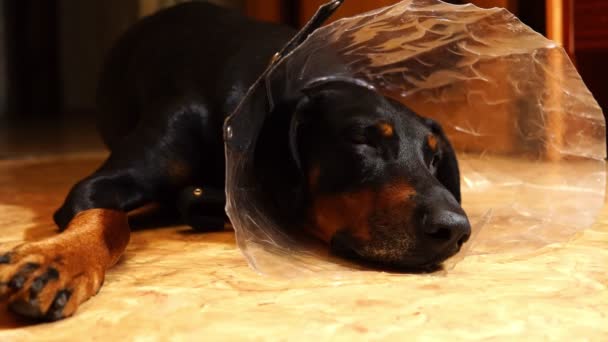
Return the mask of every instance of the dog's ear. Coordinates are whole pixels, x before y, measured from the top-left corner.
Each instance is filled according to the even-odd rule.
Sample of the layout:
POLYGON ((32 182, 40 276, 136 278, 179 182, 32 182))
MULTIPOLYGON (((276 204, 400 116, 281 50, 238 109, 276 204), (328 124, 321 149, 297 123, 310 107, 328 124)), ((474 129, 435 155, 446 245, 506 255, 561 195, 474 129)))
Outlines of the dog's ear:
POLYGON ((450 142, 444 132, 440 124, 431 119, 425 119, 425 123, 430 127, 433 133, 440 138, 440 144, 442 151, 442 155, 437 168, 436 177, 441 184, 452 193, 456 200, 461 203, 460 175, 458 163, 455 152, 450 142))
POLYGON ((311 122, 315 120, 315 116, 323 111, 315 106, 323 106, 323 101, 325 96, 331 96, 331 90, 353 92, 359 90, 375 91, 375 89, 371 84, 355 78, 342 76, 328 76, 314 79, 308 82, 302 87, 298 93, 299 95, 296 100, 289 127, 289 147, 293 158, 296 165, 300 171, 304 172, 300 148, 298 144, 302 135, 302 130, 311 122))

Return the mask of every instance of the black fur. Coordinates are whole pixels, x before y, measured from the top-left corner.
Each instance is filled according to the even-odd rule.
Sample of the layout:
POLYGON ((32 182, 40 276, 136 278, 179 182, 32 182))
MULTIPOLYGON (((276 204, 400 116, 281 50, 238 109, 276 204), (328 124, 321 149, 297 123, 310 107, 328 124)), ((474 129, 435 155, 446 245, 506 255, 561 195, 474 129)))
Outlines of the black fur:
MULTIPOLYGON (((99 129, 112 154, 95 173, 74 186, 63 205, 55 214, 56 223, 63 229, 78 212, 94 208, 103 208, 130 211, 151 202, 174 206, 188 198, 192 185, 211 190, 216 194, 223 189, 225 169, 222 123, 267 65, 272 55, 282 47, 296 31, 286 27, 252 21, 238 14, 200 1, 180 5, 143 20, 126 33, 111 52, 101 74, 98 97, 99 107, 99 129)), ((265 127, 261 135, 258 179, 270 189, 270 200, 288 204, 284 209, 285 218, 307 222, 307 207, 312 199, 307 189, 306 176, 312 160, 321 163, 324 171, 318 185, 322 193, 342 193, 365 188, 376 188, 402 180, 412 185, 417 194, 413 200, 417 208, 408 222, 414 225, 422 238, 411 251, 402 251, 387 231, 380 233, 373 245, 361 246, 359 242, 332 244, 336 251, 350 250, 360 257, 382 263, 421 266, 439 262, 453 254, 468 235, 468 222, 460 206, 460 191, 458 167, 454 152, 438 124, 420 117, 403 106, 356 82, 343 79, 312 84, 302 89, 297 98, 277 105, 274 111, 290 111, 294 115, 282 115, 265 127), (396 132, 390 137, 381 137, 373 128, 380 120, 390 123, 396 132), (431 151, 425 144, 427 134, 435 134, 440 141, 438 151, 431 151), (374 248, 393 249, 386 256, 373 252, 374 248), (440 235, 456 226, 463 234, 440 235), (458 216, 457 220, 445 219, 445 212, 458 216), (439 160, 437 170, 431 163, 439 160)))
POLYGON ((202 2, 192 2, 173 7, 141 21, 127 32, 117 43, 109 55, 102 72, 98 91, 99 131, 111 151, 109 159, 92 175, 76 184, 55 216, 56 223, 63 229, 78 212, 93 208, 103 208, 130 211, 152 201, 173 205, 179 192, 189 185, 223 189, 225 172, 222 133, 222 122, 233 110, 246 91, 268 64, 271 56, 296 32, 290 28, 251 21, 237 13, 202 2))

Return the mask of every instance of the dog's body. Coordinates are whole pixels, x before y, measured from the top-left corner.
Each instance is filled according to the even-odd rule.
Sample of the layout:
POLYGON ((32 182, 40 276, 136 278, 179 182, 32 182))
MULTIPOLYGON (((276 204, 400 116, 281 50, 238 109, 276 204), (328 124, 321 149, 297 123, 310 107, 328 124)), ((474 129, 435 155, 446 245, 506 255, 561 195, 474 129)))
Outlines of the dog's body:
MULTIPOLYGON (((173 204, 178 191, 187 185, 194 185, 222 189, 224 185, 224 154, 222 127, 224 120, 234 109, 250 86, 267 66, 271 57, 295 32, 291 28, 247 20, 240 14, 205 3, 193 2, 174 7, 141 21, 117 42, 106 62, 98 90, 99 130, 112 155, 103 168, 115 178, 117 169, 129 167, 136 191, 129 190, 125 197, 137 196, 142 198, 120 200, 126 207, 117 206, 113 199, 99 199, 71 197, 55 217, 60 227, 65 227, 76 213, 90 208, 134 209, 146 202, 162 200, 173 204)), ((87 179, 75 187, 93 187, 96 180, 87 179)), ((78 197, 84 192, 76 189, 71 194, 78 197)), ((104 172, 93 175, 98 179, 104 172)), ((107 187, 100 187, 100 191, 107 191, 107 187)))
MULTIPOLYGON (((145 19, 130 30, 116 45, 106 62, 99 86, 100 131, 111 152, 110 157, 95 173, 75 185, 54 218, 64 232, 51 239, 21 246, 0 256, 0 294, 7 296, 12 310, 28 317, 51 320, 71 315, 81 303, 99 291, 106 270, 116 262, 126 247, 130 235, 126 213, 151 202, 174 207, 181 191, 190 186, 222 190, 225 168, 222 129, 223 121, 235 108, 249 87, 267 66, 272 56, 296 31, 282 26, 251 21, 238 14, 203 3, 194 2, 175 7, 145 19)), ((433 265, 454 254, 468 237, 470 230, 466 216, 460 207, 460 190, 457 164, 449 143, 437 125, 416 115, 403 106, 353 82, 338 80, 310 84, 288 110, 294 113, 278 130, 285 132, 284 144, 269 155, 261 155, 278 174, 272 195, 279 199, 285 196, 283 181, 296 186, 302 195, 293 219, 304 222, 311 234, 330 244, 335 252, 381 263, 418 267, 433 265)))

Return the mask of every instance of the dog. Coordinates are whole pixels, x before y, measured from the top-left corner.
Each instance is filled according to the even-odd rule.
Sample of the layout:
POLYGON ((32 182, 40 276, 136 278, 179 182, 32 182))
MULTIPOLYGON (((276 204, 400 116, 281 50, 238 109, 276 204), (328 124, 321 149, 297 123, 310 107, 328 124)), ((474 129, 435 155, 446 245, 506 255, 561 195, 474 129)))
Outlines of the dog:
MULTIPOLYGON (((185 188, 195 186, 221 194, 209 202, 224 204, 222 196, 225 179, 223 123, 268 64, 271 58, 296 32, 290 28, 251 20, 238 13, 200 2, 190 2, 173 7, 141 20, 119 39, 106 60, 98 87, 99 131, 112 154, 95 172, 75 185, 54 218, 62 233, 45 240, 26 244, 0 252, 0 293, 15 314, 39 320, 53 321, 72 315, 81 303, 100 291, 106 271, 118 261, 129 242, 130 230, 127 213, 151 203, 174 208, 185 188)), ((296 98, 276 108, 291 114, 264 128, 259 144, 262 148, 259 157, 260 182, 268 185, 270 200, 287 203, 286 182, 299 189, 298 201, 284 210, 290 219, 301 222, 302 230, 324 242, 335 254, 362 261, 411 269, 425 269, 438 264, 458 252, 470 235, 470 224, 461 206, 459 170, 455 154, 440 125, 413 112, 400 103, 384 96, 356 80, 347 77, 312 81, 303 87, 296 98)))

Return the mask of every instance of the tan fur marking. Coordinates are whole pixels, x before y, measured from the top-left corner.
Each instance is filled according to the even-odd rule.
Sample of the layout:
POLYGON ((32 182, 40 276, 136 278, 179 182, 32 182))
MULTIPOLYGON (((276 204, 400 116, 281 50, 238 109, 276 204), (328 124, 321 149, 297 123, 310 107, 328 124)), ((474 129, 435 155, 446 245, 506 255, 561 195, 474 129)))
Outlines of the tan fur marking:
POLYGON ((381 134, 386 137, 392 137, 394 134, 394 130, 393 126, 387 123, 380 123, 382 124, 378 124, 378 129, 379 129, 381 134))
POLYGON ((428 145, 431 149, 431 150, 436 151, 438 143, 436 136, 433 134, 429 134, 427 137, 427 141, 428 145))
POLYGON ((313 208, 313 219, 316 227, 312 231, 313 235, 328 243, 336 232, 343 229, 348 229, 352 235, 364 240, 369 239, 369 233, 368 220, 374 206, 374 192, 367 190, 354 193, 325 196, 321 196, 314 201, 313 208))
POLYGON ((381 190, 378 202, 378 206, 384 208, 390 208, 398 205, 402 205, 406 202, 409 202, 416 193, 415 189, 409 184, 404 182, 400 182, 402 183, 390 184, 381 190))
POLYGON ((412 198, 416 193, 413 187, 406 182, 388 185, 379 191, 366 190, 350 193, 317 197, 314 201, 312 209, 312 219, 314 226, 310 228, 310 233, 323 241, 329 243, 334 235, 339 231, 346 229, 350 234, 361 242, 369 241, 371 237, 369 222, 372 215, 377 214, 385 216, 389 221, 393 219, 397 222, 408 221, 412 211, 403 209, 412 207, 412 198))
POLYGON ((108 268, 114 265, 119 259, 126 248, 130 238, 130 232, 127 215, 123 212, 111 210, 97 209, 93 209, 79 213, 70 223, 64 233, 59 235, 66 243, 73 244, 76 242, 92 257, 105 267, 108 268))
POLYGON ((318 185, 318 181, 320 176, 320 167, 318 164, 314 164, 311 168, 309 172, 308 179, 310 190, 314 192, 316 189, 318 185))

